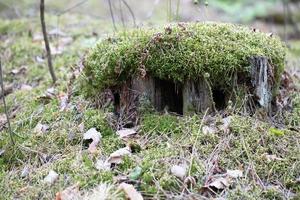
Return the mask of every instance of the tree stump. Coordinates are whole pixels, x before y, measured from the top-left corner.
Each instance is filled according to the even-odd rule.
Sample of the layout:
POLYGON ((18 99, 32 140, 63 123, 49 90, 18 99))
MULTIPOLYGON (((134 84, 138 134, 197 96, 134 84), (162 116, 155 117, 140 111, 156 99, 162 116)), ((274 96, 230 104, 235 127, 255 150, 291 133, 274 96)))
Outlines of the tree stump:
POLYGON ((254 89, 253 94, 255 98, 261 107, 263 107, 267 112, 271 111, 272 91, 274 87, 274 73, 273 66, 269 63, 268 58, 261 56, 257 56, 250 58, 251 68, 251 83, 254 89))
POLYGON ((198 80, 194 81, 190 80, 185 82, 184 86, 183 87, 183 113, 186 114, 193 112, 204 112, 208 109, 212 109, 213 104, 211 96, 211 92, 209 86, 208 86, 203 78, 199 78, 198 80))

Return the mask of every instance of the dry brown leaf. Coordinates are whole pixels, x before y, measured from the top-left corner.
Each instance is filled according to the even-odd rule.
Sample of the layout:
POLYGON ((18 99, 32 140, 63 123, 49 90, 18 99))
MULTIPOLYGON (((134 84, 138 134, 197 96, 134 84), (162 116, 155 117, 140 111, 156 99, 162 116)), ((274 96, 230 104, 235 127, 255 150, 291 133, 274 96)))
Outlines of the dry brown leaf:
POLYGON ((126 183, 122 183, 119 185, 119 189, 124 191, 125 194, 127 199, 132 200, 143 200, 143 198, 141 194, 133 187, 135 186, 126 183))
POLYGON ((90 153, 95 153, 97 148, 98 143, 100 142, 101 135, 102 134, 95 129, 96 128, 92 128, 90 129, 85 133, 84 134, 83 139, 86 140, 91 140, 93 141, 89 144, 89 148, 88 149, 90 153))
POLYGON ((108 163, 120 164, 122 161, 124 156, 126 155, 130 155, 131 153, 130 149, 129 147, 126 147, 122 148, 112 153, 108 159, 107 160, 108 163))
POLYGON ((137 133, 135 129, 133 128, 128 129, 130 128, 128 128, 126 129, 118 130, 117 133, 118 134, 120 138, 126 138, 136 134, 137 133))
POLYGON ((228 177, 221 177, 217 178, 208 185, 208 187, 213 187, 217 189, 224 189, 230 186, 230 181, 228 177))
POLYGON ((79 190, 79 186, 80 185, 76 184, 75 185, 68 187, 64 190, 60 192, 56 193, 56 199, 54 200, 80 200, 81 198, 81 196, 79 190))

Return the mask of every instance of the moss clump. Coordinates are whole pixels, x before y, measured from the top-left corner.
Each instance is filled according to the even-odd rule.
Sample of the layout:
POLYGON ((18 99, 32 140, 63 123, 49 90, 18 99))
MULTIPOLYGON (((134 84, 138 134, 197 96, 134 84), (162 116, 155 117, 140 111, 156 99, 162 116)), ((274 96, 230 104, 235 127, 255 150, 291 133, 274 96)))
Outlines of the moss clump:
POLYGON ((90 94, 105 88, 119 85, 133 76, 142 72, 163 79, 173 80, 176 82, 182 82, 188 79, 195 79, 204 75, 204 73, 209 73, 211 82, 213 87, 220 86, 228 86, 232 85, 232 77, 233 73, 242 74, 244 78, 250 75, 250 67, 249 58, 253 56, 267 56, 274 67, 275 77, 278 81, 279 76, 283 70, 285 54, 285 48, 282 42, 276 37, 270 37, 263 33, 259 32, 255 32, 248 28, 236 25, 229 24, 205 23, 188 23, 186 24, 174 24, 164 28, 148 29, 138 29, 127 32, 118 33, 116 37, 103 39, 88 54, 85 61, 85 82, 90 94))

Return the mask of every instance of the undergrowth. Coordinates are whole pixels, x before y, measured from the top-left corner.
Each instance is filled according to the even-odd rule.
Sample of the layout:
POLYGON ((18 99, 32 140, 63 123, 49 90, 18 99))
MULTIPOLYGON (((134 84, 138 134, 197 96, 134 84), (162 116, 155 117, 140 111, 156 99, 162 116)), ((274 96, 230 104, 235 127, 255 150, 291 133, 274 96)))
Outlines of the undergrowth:
MULTIPOLYGON (((23 34, 17 27, 12 39, 0 42, 1 52, 5 56, 5 83, 12 81, 17 87, 6 98, 10 113, 16 110, 16 115, 11 120, 17 146, 11 145, 7 128, 2 130, 0 136, 0 189, 1 199, 54 199, 57 192, 78 183, 82 193, 90 192, 94 188, 103 183, 113 185, 112 190, 119 193, 117 186, 124 181, 132 184, 146 198, 158 199, 175 198, 183 199, 191 198, 200 199, 204 197, 203 190, 212 175, 222 175, 228 170, 243 170, 243 176, 236 179, 222 191, 213 191, 212 197, 232 199, 267 199, 300 198, 299 182, 300 150, 299 145, 300 135, 299 131, 300 115, 300 99, 297 93, 293 96, 293 108, 291 112, 285 113, 285 128, 279 129, 271 124, 261 121, 256 118, 232 114, 229 126, 224 130, 218 128, 214 133, 207 133, 203 130, 203 126, 217 126, 222 125, 220 119, 212 117, 209 122, 199 115, 181 117, 172 115, 168 113, 163 114, 148 110, 143 111, 140 120, 140 125, 137 129, 138 136, 127 141, 119 138, 109 122, 109 117, 112 113, 97 109, 89 102, 84 99, 81 93, 73 88, 75 92, 70 100, 68 109, 60 111, 60 99, 55 97, 45 100, 41 98, 45 93, 51 81, 47 74, 46 62, 36 63, 35 56, 43 56, 42 44, 32 42, 32 38, 27 34, 23 34), (112 152, 129 145, 132 150, 132 155, 124 158, 122 163, 107 171, 96 169, 97 160, 107 158, 112 152), (101 133, 102 137, 95 154, 90 154, 83 143, 83 133, 91 128, 95 128, 101 133), (187 165, 187 180, 180 179, 170 172, 172 165, 187 165), (58 180, 50 186, 43 181, 51 169, 59 174, 58 180), (28 65, 26 73, 14 76, 9 71, 22 65, 28 65), (44 133, 39 133, 34 130, 38 123, 49 125, 49 129, 44 133), (34 87, 29 91, 20 89, 20 85, 26 83, 34 87), (276 130, 283 134, 271 134, 276 130), (28 168, 28 174, 22 173, 28 168), (270 155, 277 157, 270 159, 270 155)), ((90 38, 80 37, 74 43, 79 46, 70 47, 69 51, 54 57, 54 64, 60 79, 55 87, 56 94, 66 90, 71 69, 70 64, 77 55, 82 41, 90 38)), ((278 52, 280 57, 281 42, 280 47, 269 52, 271 57, 278 52)), ((277 39, 267 39, 265 44, 268 49, 268 42, 277 44, 277 39)), ((173 33, 182 33, 178 26, 172 28, 173 33)), ((163 39, 170 39, 167 33, 163 33, 163 39)), ((252 33, 255 37, 260 37, 260 33, 252 33)), ((126 39, 126 45, 122 47, 124 51, 128 48, 126 39)), ((113 41, 106 41, 110 46, 113 41)), ((273 60, 280 66, 280 61, 273 60)), ((1 103, 0 112, 4 111, 1 103)), ((161 75, 168 72, 162 70, 161 75)), ((225 25, 223 31, 228 30, 225 25)), ((97 53, 97 60, 101 58, 97 53)))

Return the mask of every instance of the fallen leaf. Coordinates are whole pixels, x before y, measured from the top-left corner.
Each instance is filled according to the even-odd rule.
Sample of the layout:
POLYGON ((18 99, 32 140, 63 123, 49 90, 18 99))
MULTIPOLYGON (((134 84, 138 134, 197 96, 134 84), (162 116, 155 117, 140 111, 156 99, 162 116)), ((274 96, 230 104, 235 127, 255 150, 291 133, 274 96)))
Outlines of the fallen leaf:
POLYGON ((107 184, 104 183, 99 185, 89 192, 84 195, 83 200, 99 200, 116 199, 121 199, 116 192, 112 192, 112 190, 115 188, 111 185, 107 184))
POLYGON ((93 128, 89 129, 85 134, 84 132, 83 140, 92 140, 92 141, 89 145, 88 149, 90 153, 95 153, 97 148, 98 143, 100 142, 101 135, 102 134, 95 129, 96 128, 93 128))
POLYGON ((171 173, 177 177, 183 180, 186 175, 186 173, 187 167, 185 166, 179 165, 175 165, 171 167, 171 173))
POLYGON ((122 148, 112 153, 108 159, 107 160, 108 163, 120 164, 122 161, 124 156, 126 155, 130 155, 131 153, 131 151, 129 147, 126 147, 122 148))
POLYGON ((219 126, 219 129, 223 131, 224 133, 228 134, 230 131, 230 126, 232 119, 232 117, 230 116, 227 117, 222 119, 222 122, 223 124, 219 126))
POLYGON ((51 30, 48 32, 48 35, 53 36, 51 35, 55 36, 59 36, 64 37, 66 36, 66 33, 65 33, 59 29, 57 28, 55 28, 51 30))
POLYGON ((71 44, 73 40, 73 38, 71 37, 62 37, 60 38, 59 39, 58 44, 61 46, 65 46, 71 44))
POLYGON ((5 96, 13 92, 14 86, 13 84, 6 85, 8 84, 4 83, 5 87, 4 85, 4 90, 3 91, 1 90, 0 95, 1 99, 3 95, 5 96))
POLYGON ((128 128, 126 129, 118 130, 117 133, 118 134, 120 138, 126 138, 136 134, 136 130, 133 128, 128 129, 130 128, 128 128))
POLYGON ((36 56, 36 60, 38 63, 42 63, 46 61, 41 57, 39 56, 36 56))
POLYGON ((51 44, 50 43, 49 47, 50 45, 51 55, 59 55, 63 53, 64 48, 61 46, 55 46, 51 44))
POLYGON ((43 101, 43 103, 48 103, 51 101, 48 101, 56 97, 56 92, 54 88, 52 87, 50 88, 48 88, 44 94, 38 97, 38 99, 43 101))
POLYGON ((82 198, 79 191, 79 186, 80 185, 76 184, 75 185, 68 187, 64 190, 60 192, 56 193, 56 199, 54 200, 78 200, 82 199, 82 198))
POLYGON ((122 183, 119 185, 119 189, 124 191, 125 194, 127 199, 132 200, 143 200, 143 198, 141 194, 133 187, 135 186, 126 183, 122 183))
POLYGON ((22 84, 20 88, 20 90, 27 91, 28 91, 32 90, 32 86, 26 84, 22 84))
POLYGON ((207 186, 212 187, 213 187, 220 190, 223 189, 224 189, 230 186, 230 182, 228 178, 229 177, 220 177, 218 178, 213 181, 207 186))
POLYGON ((281 161, 285 159, 280 158, 275 155, 263 154, 263 157, 268 161, 266 162, 277 161, 281 161))
POLYGON ((44 182, 51 185, 57 180, 59 176, 55 171, 51 170, 50 170, 48 175, 44 178, 44 182))
POLYGON ((207 126, 203 126, 202 129, 203 134, 215 134, 217 131, 218 130, 214 127, 207 126))
POLYGON ((12 75, 16 75, 23 74, 26 72, 27 68, 27 66, 22 66, 16 69, 13 69, 11 72, 12 75))
POLYGON ((78 127, 79 130, 82 134, 84 131, 84 123, 83 122, 79 124, 78 127))
POLYGON ((7 120, 7 118, 5 114, 1 114, 0 117, 0 125, 6 124, 7 120))
POLYGON ((39 134, 44 134, 45 133, 49 130, 49 126, 45 124, 38 123, 34 129, 34 133, 39 134))
POLYGON ((44 40, 43 35, 40 33, 34 33, 32 37, 33 42, 37 42, 42 41, 44 40))
POLYGON ((28 176, 30 172, 30 168, 26 165, 23 169, 20 176, 23 178, 28 176))
POLYGON ((95 168, 99 170, 108 171, 110 170, 111 164, 104 160, 100 159, 98 159, 95 165, 95 168))
POLYGON ((58 95, 58 97, 60 101, 60 111, 62 111, 66 110, 67 106, 68 108, 68 103, 69 99, 67 94, 63 93, 62 93, 58 95))
POLYGON ((227 172, 226 172, 228 176, 232 177, 233 178, 238 178, 243 177, 243 171, 239 170, 227 170, 227 172))

